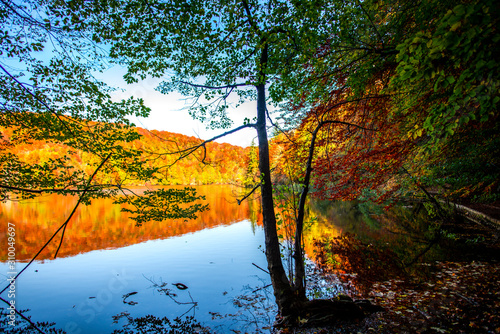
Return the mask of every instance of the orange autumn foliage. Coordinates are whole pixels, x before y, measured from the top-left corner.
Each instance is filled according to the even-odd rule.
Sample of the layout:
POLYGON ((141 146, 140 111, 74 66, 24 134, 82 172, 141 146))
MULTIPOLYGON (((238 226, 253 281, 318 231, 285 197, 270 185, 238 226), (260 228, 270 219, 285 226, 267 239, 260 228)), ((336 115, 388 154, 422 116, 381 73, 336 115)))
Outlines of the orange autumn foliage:
MULTIPOLYGON (((211 210, 203 212, 195 219, 187 220, 168 220, 143 224, 140 228, 120 210, 120 206, 112 203, 113 199, 102 199, 94 200, 91 206, 80 206, 69 223, 65 235, 63 245, 58 253, 58 257, 66 257, 97 250, 123 247, 150 240, 163 239, 195 232, 203 229, 230 224, 247 219, 253 215, 259 222, 263 221, 253 214, 253 210, 249 201, 243 201, 241 205, 237 205, 233 187, 225 186, 199 186, 196 190, 201 194, 206 196, 206 201, 211 205, 211 210)), ((3 203, 0 207, 0 216, 3 220, 15 225, 17 233, 16 242, 16 260, 21 261, 27 261, 36 253, 57 229, 70 213, 78 199, 71 196, 47 195, 30 202, 11 202, 3 203)), ((58 235, 39 256, 37 260, 52 259, 60 240, 58 235)), ((0 243, 7 244, 7 224, 0 224, 0 243)), ((7 248, 0 252, 0 261, 7 261, 7 248)))
MULTIPOLYGON (((243 183, 246 177, 248 162, 249 148, 244 148, 224 143, 209 142, 191 154, 184 156, 190 148, 200 144, 203 141, 197 138, 163 131, 150 131, 140 128, 135 128, 142 138, 129 143, 122 143, 125 149, 137 150, 142 152, 141 158, 145 167, 157 168, 156 179, 148 184, 169 185, 190 185, 213 184, 243 183)), ((53 159, 65 157, 69 158, 68 164, 76 170, 80 170, 89 175, 93 174, 98 157, 88 153, 70 149, 66 146, 45 141, 33 140, 26 142, 18 142, 10 139, 15 134, 12 129, 0 128, 2 138, 2 150, 4 154, 12 153, 18 157, 21 162, 28 164, 41 164, 53 159)), ((144 181, 137 180, 125 173, 120 166, 116 166, 104 173, 100 173, 93 179, 100 183, 130 185, 144 185, 144 181)))
MULTIPOLYGON (((382 82, 376 79, 367 89, 365 96, 361 98, 353 98, 350 89, 342 88, 332 90, 327 101, 319 103, 310 109, 298 128, 284 135, 280 135, 275 144, 281 146, 283 153, 280 160, 278 169, 285 177, 293 182, 299 182, 303 177, 313 134, 317 132, 315 139, 312 166, 313 195, 322 199, 339 200, 349 200, 358 199, 369 191, 376 201, 382 202, 389 197, 395 197, 401 185, 396 180, 401 176, 404 163, 415 147, 415 140, 406 130, 407 125, 402 117, 391 113, 391 98, 382 93, 382 82)), ((339 76, 336 85, 343 88, 347 79, 339 76)), ((299 104, 296 109, 305 108, 299 104)))

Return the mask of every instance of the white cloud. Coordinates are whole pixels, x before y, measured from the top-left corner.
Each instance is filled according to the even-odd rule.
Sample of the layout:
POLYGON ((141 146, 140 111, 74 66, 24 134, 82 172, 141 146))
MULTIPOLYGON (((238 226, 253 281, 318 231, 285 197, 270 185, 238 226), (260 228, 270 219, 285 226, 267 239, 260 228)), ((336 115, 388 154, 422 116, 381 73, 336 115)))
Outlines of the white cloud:
MULTIPOLYGON (((129 118, 135 125, 150 130, 160 130, 208 139, 222 133, 228 130, 207 130, 205 125, 199 121, 192 118, 189 114, 187 108, 188 106, 185 97, 177 93, 171 93, 167 95, 157 92, 155 89, 161 80, 153 78, 148 78, 135 84, 127 85, 123 79, 124 69, 115 66, 102 74, 99 75, 99 78, 114 87, 124 88, 126 90, 116 92, 114 97, 118 100, 127 98, 131 96, 135 98, 142 98, 147 106, 152 109, 149 118, 129 118)), ((242 125, 245 118, 252 119, 256 116, 256 102, 249 102, 229 111, 235 127, 242 125)), ((255 129, 245 129, 235 133, 216 140, 220 143, 227 143, 242 146, 249 146, 256 135, 255 129)))

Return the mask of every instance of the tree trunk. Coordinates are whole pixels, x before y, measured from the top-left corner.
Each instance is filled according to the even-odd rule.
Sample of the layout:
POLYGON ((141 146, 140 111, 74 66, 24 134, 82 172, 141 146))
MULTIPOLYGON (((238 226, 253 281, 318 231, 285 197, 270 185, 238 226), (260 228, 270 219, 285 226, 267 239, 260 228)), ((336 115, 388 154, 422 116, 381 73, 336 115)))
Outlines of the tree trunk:
POLYGON ((259 168, 261 175, 261 187, 262 207, 263 221, 265 236, 266 257, 276 300, 280 314, 283 315, 290 312, 289 309, 293 304, 293 295, 289 280, 286 275, 281 258, 280 248, 276 225, 276 220, 274 208, 272 183, 270 173, 269 148, 266 127, 266 118, 265 85, 260 83, 257 87, 257 127, 259 154, 259 168))
POLYGON ((296 230, 295 258, 297 270, 295 276, 297 280, 297 287, 293 288, 287 276, 282 262, 274 207, 273 192, 270 168, 269 146, 266 125, 266 109, 265 74, 264 70, 267 59, 267 47, 263 47, 260 61, 261 69, 259 73, 259 82, 256 86, 257 92, 257 121, 255 127, 258 135, 259 165, 261 181, 261 191, 262 209, 265 238, 266 258, 279 314, 282 318, 281 324, 296 325, 298 318, 307 319, 309 325, 334 322, 340 319, 364 317, 365 310, 359 305, 352 301, 326 300, 318 300, 308 301, 305 295, 305 272, 303 264, 303 256, 301 243, 305 202, 308 193, 316 135, 319 128, 315 131, 310 149, 306 175, 304 181, 304 188, 301 195, 296 230))
POLYGON ((313 133, 309 147, 308 159, 306 165, 306 172, 302 183, 303 185, 299 201, 296 221, 296 225, 294 247, 295 273, 295 286, 296 294, 306 299, 306 295, 305 272, 303 250, 302 246, 303 226, 305 214, 305 206, 307 197, 309 190, 312 168, 312 163, 314 155, 315 143, 318 132, 323 125, 319 124, 313 133))
POLYGON ((296 306, 295 298, 281 259, 280 246, 277 231, 276 217, 274 209, 273 192, 270 169, 269 148, 266 125, 266 109, 265 74, 263 70, 267 61, 267 47, 263 48, 260 60, 261 69, 259 75, 260 83, 256 85, 257 93, 257 120, 256 127, 258 138, 259 160, 259 168, 261 180, 261 194, 263 221, 265 236, 265 250, 269 271, 278 309, 280 315, 285 317, 294 313, 296 306))

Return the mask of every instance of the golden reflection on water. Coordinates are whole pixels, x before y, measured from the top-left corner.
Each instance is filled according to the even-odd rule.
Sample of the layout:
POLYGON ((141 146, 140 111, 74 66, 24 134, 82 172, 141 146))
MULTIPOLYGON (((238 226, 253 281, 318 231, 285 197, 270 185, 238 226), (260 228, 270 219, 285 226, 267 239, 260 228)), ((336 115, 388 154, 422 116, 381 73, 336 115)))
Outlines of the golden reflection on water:
MULTIPOLYGON (((126 213, 121 213, 119 205, 113 204, 111 199, 94 200, 90 206, 80 206, 68 224, 65 234, 63 244, 57 257, 66 257, 90 251, 122 247, 150 240, 168 238, 222 225, 227 225, 256 216, 251 207, 256 203, 245 201, 240 205, 236 204, 235 188, 230 186, 198 186, 199 194, 206 196, 206 201, 210 206, 210 210, 199 214, 198 218, 193 220, 168 220, 143 224, 141 227, 136 227, 135 222, 129 219, 126 213)), ((7 245, 7 229, 8 223, 15 224, 16 237, 16 261, 27 261, 36 253, 68 217, 77 201, 76 197, 69 196, 47 195, 34 200, 19 202, 0 203, 0 245, 7 245)), ((36 259, 40 260, 49 259, 55 254, 60 238, 60 232, 49 245, 36 259)), ((7 247, 2 247, 0 251, 0 261, 7 261, 7 247)))
MULTIPOLYGON (((303 237, 303 245, 305 254, 311 259, 315 259, 317 253, 321 251, 320 246, 317 241, 337 238, 347 234, 355 235, 362 242, 366 244, 381 244, 386 245, 390 244, 394 249, 407 249, 411 246, 414 247, 414 242, 407 238, 401 238, 406 233, 401 226, 401 217, 394 214, 399 210, 403 210, 399 207, 395 208, 388 212, 383 211, 374 205, 362 204, 356 202, 326 201, 310 201, 306 213, 303 237), (315 220, 311 225, 307 222, 312 220, 315 220)), ((278 226, 278 233, 284 235, 294 235, 294 219, 289 219, 286 224, 278 226), (292 226, 289 231, 285 231, 287 226, 292 226)), ((284 212, 277 207, 277 212, 284 217, 284 212)), ((345 263, 345 267, 349 266, 345 263)))

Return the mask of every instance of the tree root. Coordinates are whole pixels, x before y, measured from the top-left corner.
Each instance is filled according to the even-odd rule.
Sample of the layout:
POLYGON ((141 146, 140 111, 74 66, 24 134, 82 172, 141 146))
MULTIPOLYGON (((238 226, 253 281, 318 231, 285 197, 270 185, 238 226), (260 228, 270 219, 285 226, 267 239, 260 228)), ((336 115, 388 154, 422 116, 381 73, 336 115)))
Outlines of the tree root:
POLYGON ((281 317, 275 325, 276 328, 289 326, 310 327, 334 325, 340 321, 361 319, 373 313, 383 311, 382 307, 373 304, 367 300, 362 300, 354 301, 345 295, 335 299, 318 299, 306 301, 300 305, 298 309, 293 310, 293 313, 286 316, 281 317))

